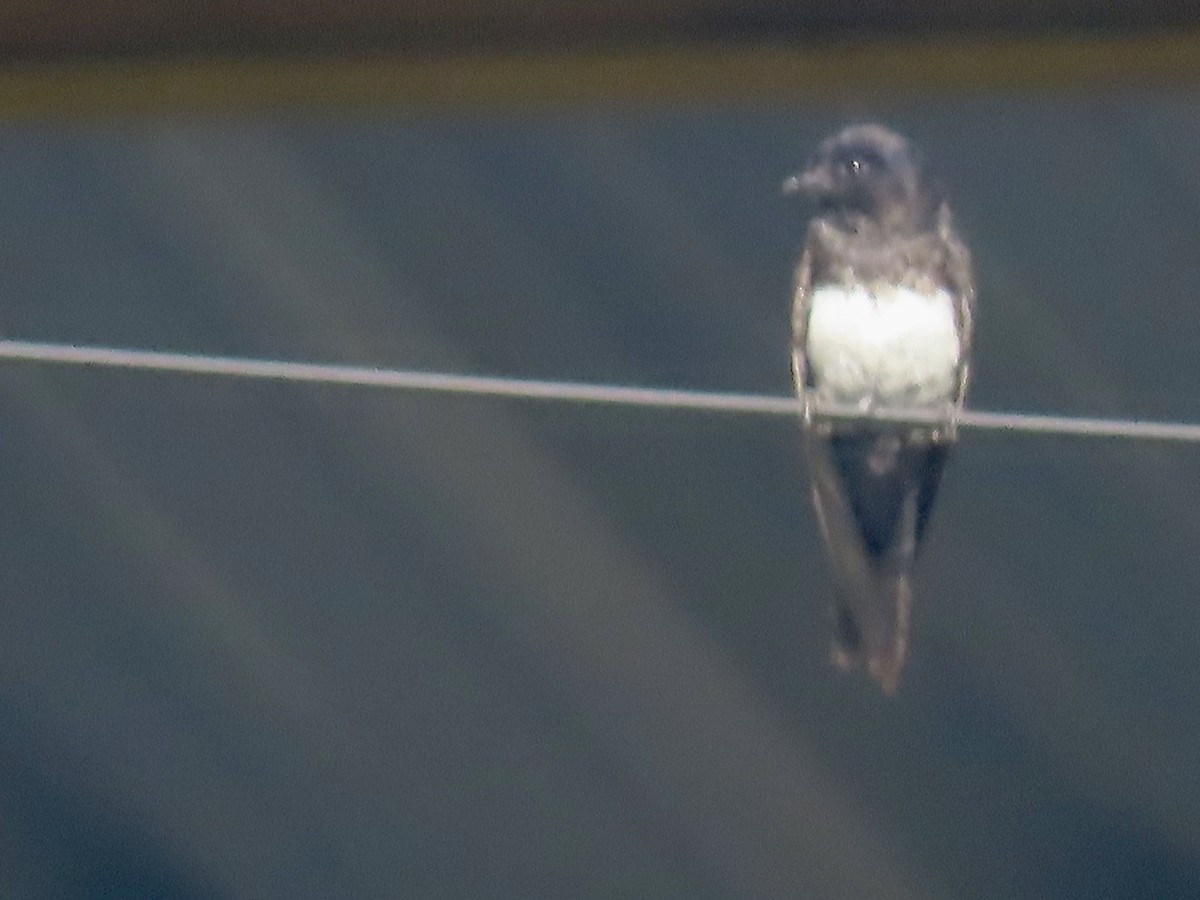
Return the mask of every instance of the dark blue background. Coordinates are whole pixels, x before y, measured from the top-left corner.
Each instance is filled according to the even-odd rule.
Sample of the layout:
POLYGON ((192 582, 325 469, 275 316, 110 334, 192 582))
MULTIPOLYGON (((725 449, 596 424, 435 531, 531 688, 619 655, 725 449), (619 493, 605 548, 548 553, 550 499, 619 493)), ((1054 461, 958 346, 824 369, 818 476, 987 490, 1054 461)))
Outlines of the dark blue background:
MULTIPOLYGON (((18 896, 238 897, 421 896, 558 897, 1191 896, 1200 884, 1200 667, 1197 663, 1200 452, 1192 447, 967 432, 946 479, 918 577, 912 661, 895 700, 827 665, 829 582, 807 500, 795 423, 784 419, 548 404, 9 363, 0 365, 0 894, 18 896)), ((790 278, 805 215, 778 187, 846 111, 812 104, 474 116, 139 120, 93 125, 8 125, 0 133, 0 334, 16 338, 515 376, 787 394, 790 278)), ((1002 94, 872 104, 869 111, 919 142, 948 187, 976 256, 981 298, 973 407, 1200 421, 1195 302, 1200 276, 1200 121, 1195 90, 1094 94, 1002 94)))

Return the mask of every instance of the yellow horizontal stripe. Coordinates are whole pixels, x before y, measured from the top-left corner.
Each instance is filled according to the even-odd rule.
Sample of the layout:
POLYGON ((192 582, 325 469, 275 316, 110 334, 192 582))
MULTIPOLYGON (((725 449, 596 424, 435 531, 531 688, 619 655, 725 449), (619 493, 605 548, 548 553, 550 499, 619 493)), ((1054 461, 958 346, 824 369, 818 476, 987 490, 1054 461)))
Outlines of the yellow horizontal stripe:
POLYGON ((269 58, 69 63, 0 68, 0 118, 81 117, 160 113, 229 112, 295 108, 532 109, 611 103, 621 104, 780 101, 818 102, 861 93, 970 92, 987 89, 1068 89, 1182 81, 1200 77, 1200 32, 1148 36, 1003 39, 973 37, 880 41, 817 46, 743 45, 601 52, 452 54, 443 56, 394 55, 359 59, 315 58, 269 58))

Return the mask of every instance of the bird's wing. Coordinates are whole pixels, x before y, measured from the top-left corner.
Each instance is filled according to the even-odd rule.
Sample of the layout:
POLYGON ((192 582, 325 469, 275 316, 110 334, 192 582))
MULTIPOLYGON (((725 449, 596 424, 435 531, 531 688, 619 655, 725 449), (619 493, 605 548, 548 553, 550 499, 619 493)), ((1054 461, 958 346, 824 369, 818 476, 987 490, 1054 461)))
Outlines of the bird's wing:
POLYGON ((809 314, 811 309, 811 298, 813 253, 812 226, 810 226, 808 236, 795 271, 792 313, 792 364, 795 387, 798 395, 804 404, 807 418, 808 366, 806 345, 809 314))
POLYGON ((975 297, 975 284, 970 252, 953 227, 949 206, 943 205, 939 212, 939 233, 946 248, 943 278, 955 299, 960 335, 960 351, 959 380, 956 403, 960 408, 964 402, 969 375, 969 365, 973 341, 975 297))

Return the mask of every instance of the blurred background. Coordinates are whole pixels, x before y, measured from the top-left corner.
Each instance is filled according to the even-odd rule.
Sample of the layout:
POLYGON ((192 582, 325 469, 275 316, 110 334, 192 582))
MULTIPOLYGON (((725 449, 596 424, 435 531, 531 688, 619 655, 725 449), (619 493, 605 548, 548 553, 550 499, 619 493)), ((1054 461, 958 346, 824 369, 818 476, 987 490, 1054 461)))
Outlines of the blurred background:
MULTIPOLYGON (((0 362, 0 896, 20 898, 514 897, 1172 897, 1200 892, 1199 447, 967 432, 948 472, 918 574, 911 661, 897 698, 828 665, 830 584, 806 493, 795 422, 782 418, 541 403, 0 362)), ((807 211, 778 190, 821 138, 850 120, 880 119, 918 142, 947 186, 976 257, 981 296, 972 407, 1200 422, 1195 295, 1200 278, 1200 14, 1183 2, 882 2, 336 3, 163 4, 110 0, 66 11, 43 0, 13 0, 0 9, 0 331, 9 338, 494 375, 787 395, 790 283, 807 211)))

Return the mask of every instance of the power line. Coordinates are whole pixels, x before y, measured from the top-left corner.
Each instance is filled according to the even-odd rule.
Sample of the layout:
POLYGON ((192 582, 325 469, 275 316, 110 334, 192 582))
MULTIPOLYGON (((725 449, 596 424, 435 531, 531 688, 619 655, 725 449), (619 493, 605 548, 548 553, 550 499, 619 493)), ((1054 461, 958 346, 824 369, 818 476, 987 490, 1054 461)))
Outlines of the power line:
MULTIPOLYGON (((7 340, 0 340, 0 359, 232 377, 568 402, 650 407, 747 414, 800 416, 799 402, 793 397, 651 388, 481 376, 167 352, 7 340)), ((1200 443, 1200 424, 1178 423, 963 410, 959 422, 960 428, 1039 434, 1119 438, 1200 443)), ((875 410, 870 415, 871 420, 934 424, 941 418, 928 410, 875 410)), ((864 414, 855 407, 822 407, 822 414, 837 418, 862 419, 864 414)))

